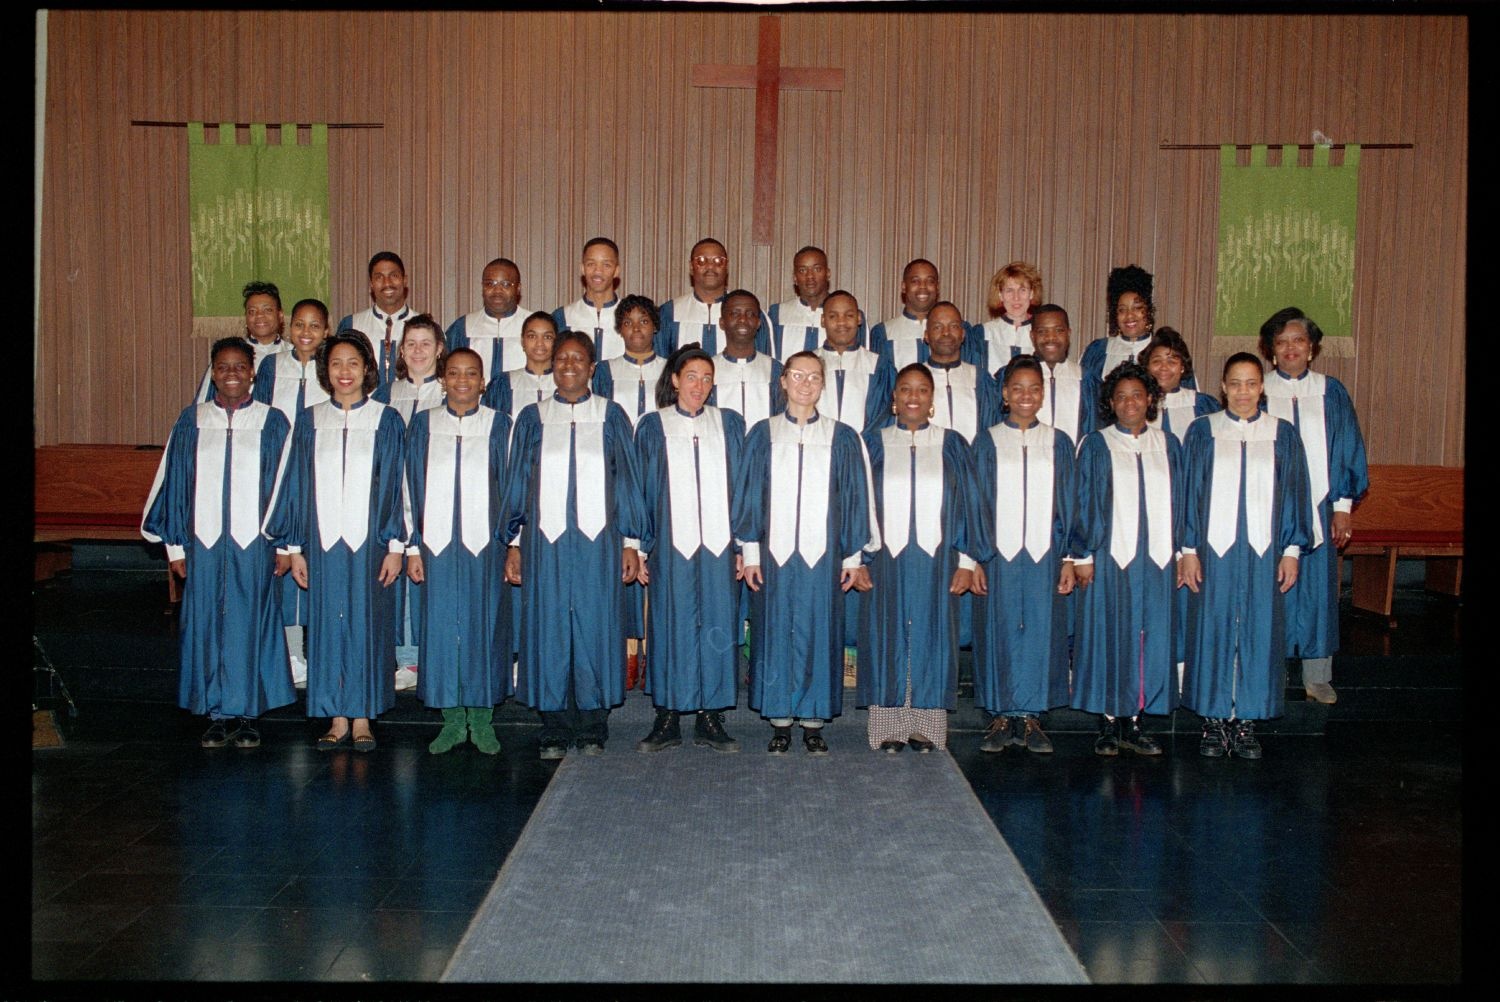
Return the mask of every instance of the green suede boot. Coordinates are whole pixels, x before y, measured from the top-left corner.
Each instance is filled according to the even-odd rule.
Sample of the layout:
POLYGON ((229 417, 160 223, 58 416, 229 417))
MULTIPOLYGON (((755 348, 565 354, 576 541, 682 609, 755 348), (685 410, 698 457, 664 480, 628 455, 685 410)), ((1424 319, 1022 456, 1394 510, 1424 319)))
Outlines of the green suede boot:
POLYGON ((493 707, 470 707, 466 709, 470 742, 482 753, 493 756, 501 751, 501 745, 496 736, 492 725, 493 707))
POLYGON ((433 754, 446 753, 465 741, 466 737, 465 711, 463 707, 451 707, 442 709, 444 724, 439 734, 429 745, 429 752, 433 754))

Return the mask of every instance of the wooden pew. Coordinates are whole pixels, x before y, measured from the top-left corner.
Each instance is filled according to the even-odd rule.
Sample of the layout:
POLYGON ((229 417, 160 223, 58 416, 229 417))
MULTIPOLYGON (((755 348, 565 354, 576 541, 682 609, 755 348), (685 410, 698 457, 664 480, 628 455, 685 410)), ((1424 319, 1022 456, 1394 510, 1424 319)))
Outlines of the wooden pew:
POLYGON ((1392 628, 1397 624, 1391 614, 1397 558, 1426 558, 1426 586, 1429 590, 1455 596, 1460 594, 1463 550, 1463 469, 1437 466, 1372 465, 1369 469, 1370 488, 1365 500, 1356 506, 1352 519, 1353 537, 1341 555, 1353 558, 1352 606, 1384 617, 1392 628))
MULTIPOLYGON (((139 533, 143 510, 162 455, 161 446, 62 444, 35 448, 34 543, 92 540, 144 541, 139 533)), ((68 554, 45 558, 39 552, 36 573, 44 576, 70 565, 68 554)), ((168 571, 170 601, 178 601, 178 582, 168 571)))

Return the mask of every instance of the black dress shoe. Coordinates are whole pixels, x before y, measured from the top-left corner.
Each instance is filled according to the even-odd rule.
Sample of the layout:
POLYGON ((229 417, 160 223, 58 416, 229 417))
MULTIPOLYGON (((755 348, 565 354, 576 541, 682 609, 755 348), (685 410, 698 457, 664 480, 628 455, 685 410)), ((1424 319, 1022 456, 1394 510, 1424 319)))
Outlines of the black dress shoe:
POLYGON ((913 751, 924 754, 929 753, 936 749, 936 744, 922 735, 918 734, 913 734, 909 736, 908 742, 913 751))
POLYGON ((1233 753, 1237 756, 1248 759, 1258 759, 1262 757, 1262 749, 1254 732, 1254 722, 1249 720, 1235 720, 1231 731, 1230 740, 1233 753))
POLYGON ((1120 730, 1119 743, 1120 747, 1129 749, 1140 755, 1147 756, 1154 756, 1162 754, 1162 750, 1156 740, 1142 731, 1137 717, 1123 722, 1120 730))
POLYGON ((1034 717, 1025 718, 1024 732, 1021 736, 1021 744, 1030 752, 1041 754, 1053 753, 1054 748, 1050 740, 1041 727, 1039 719, 1034 717))
POLYGON ((1099 734, 1094 744, 1094 751, 1096 755, 1110 757, 1119 755, 1120 740, 1119 742, 1120 730, 1118 719, 1112 719, 1106 716, 1102 720, 1099 734))
POLYGON ((791 741, 790 732, 790 727, 773 727, 773 736, 767 748, 769 754, 776 755, 784 755, 788 753, 791 741))
POLYGON ((259 746, 261 742, 260 736, 252 720, 245 718, 238 718, 236 729, 229 735, 231 743, 237 748, 254 748, 259 746))
POLYGON ((723 726, 723 714, 719 712, 698 711, 695 726, 694 745, 708 747, 718 752, 731 753, 739 751, 739 743, 727 734, 723 726))
POLYGON ((658 708, 656 712, 656 718, 650 733, 637 744, 637 751, 643 753, 650 753, 681 745, 679 717, 676 711, 658 708))
POLYGON ((539 745, 539 760, 546 761, 560 760, 565 757, 567 748, 566 745, 557 743, 548 743, 539 745))
POLYGON ((1200 756, 1212 758, 1224 758, 1229 752, 1229 741, 1224 722, 1221 718, 1206 718, 1203 724, 1199 750, 1200 756))
POLYGON ((887 740, 880 744, 879 749, 889 754, 896 754, 902 751, 906 744, 898 740, 887 740))
POLYGON ((821 728, 811 728, 803 727, 803 744, 809 755, 820 756, 828 754, 828 746, 821 734, 821 728))
POLYGON ((210 726, 203 735, 200 742, 203 748, 216 748, 223 747, 229 742, 226 729, 222 721, 215 720, 211 722, 210 726))
POLYGON ((982 752, 993 753, 1000 753, 1010 744, 1013 724, 1012 718, 1004 716, 997 716, 992 719, 979 748, 982 752))

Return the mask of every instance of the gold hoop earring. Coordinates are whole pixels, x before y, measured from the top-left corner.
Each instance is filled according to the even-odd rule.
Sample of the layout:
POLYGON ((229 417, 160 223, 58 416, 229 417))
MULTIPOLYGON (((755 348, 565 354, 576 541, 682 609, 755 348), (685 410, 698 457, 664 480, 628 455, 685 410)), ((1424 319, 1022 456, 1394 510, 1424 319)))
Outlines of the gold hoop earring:
POLYGON ((930 404, 929 411, 928 418, 935 417, 935 406, 930 404))

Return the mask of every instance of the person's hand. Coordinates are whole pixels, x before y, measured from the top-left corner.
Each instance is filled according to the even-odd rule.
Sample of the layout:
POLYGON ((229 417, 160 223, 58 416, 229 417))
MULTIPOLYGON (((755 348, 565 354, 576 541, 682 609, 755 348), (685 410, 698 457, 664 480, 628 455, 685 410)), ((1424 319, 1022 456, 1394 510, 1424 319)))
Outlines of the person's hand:
POLYGON ((626 546, 622 551, 622 572, 621 579, 623 584, 630 584, 635 582, 639 576, 640 566, 638 551, 626 546))
POLYGON ((1074 564, 1070 561, 1064 561, 1061 567, 1057 589, 1059 595, 1068 595, 1073 592, 1077 583, 1074 564))
POLYGON ((1203 578, 1202 573, 1201 562, 1196 554, 1185 554, 1177 561, 1176 576, 1176 587, 1186 586, 1194 595, 1198 593, 1203 578))
POLYGON ((1087 588, 1092 582, 1094 574, 1094 564, 1074 564, 1074 574, 1077 587, 1082 588, 1087 588))
POLYGON ((512 547, 507 550, 505 561, 505 580, 512 585, 518 586, 522 583, 521 564, 521 555, 518 547, 512 547))
POLYGON ((957 568, 954 573, 950 582, 949 592, 953 595, 961 595, 971 591, 973 587, 974 573, 971 569, 957 568))
POLYGON ((379 583, 384 587, 390 587, 401 575, 403 559, 401 553, 387 553, 381 563, 378 576, 379 583))
POLYGON ((1331 526, 1331 534, 1333 542, 1337 548, 1342 548, 1352 539, 1352 518, 1349 512, 1336 511, 1332 513, 1331 526))
POLYGON ((980 596, 986 596, 988 593, 988 588, 987 575, 982 565, 977 564, 972 573, 971 593, 980 596))
POLYGON ((873 581, 867 566, 862 565, 853 570, 851 586, 855 590, 861 592, 867 592, 873 589, 873 581))
POLYGON ((186 573, 186 565, 185 558, 181 558, 169 561, 169 570, 180 579, 185 579, 186 573))
POLYGON ((291 556, 287 554, 274 553, 273 576, 278 577, 282 577, 290 571, 291 567, 291 556))
POLYGON ((636 579, 638 583, 644 586, 650 583, 650 577, 647 564, 647 556, 644 552, 636 551, 638 555, 638 571, 636 579))
POLYGON ((425 579, 425 568, 420 553, 406 556, 406 574, 414 584, 422 584, 425 579))
POLYGON ((1299 574, 1299 558, 1292 556, 1283 556, 1278 565, 1277 578, 1280 593, 1284 594, 1295 585, 1299 574))
POLYGON ((763 577, 761 569, 759 565, 743 565, 741 577, 747 586, 752 591, 759 591, 763 581, 763 577))
POLYGON ((289 556, 291 564, 291 573, 294 580, 305 591, 309 586, 309 578, 307 558, 300 552, 289 556))

